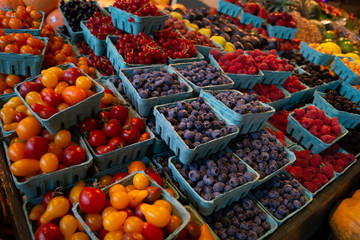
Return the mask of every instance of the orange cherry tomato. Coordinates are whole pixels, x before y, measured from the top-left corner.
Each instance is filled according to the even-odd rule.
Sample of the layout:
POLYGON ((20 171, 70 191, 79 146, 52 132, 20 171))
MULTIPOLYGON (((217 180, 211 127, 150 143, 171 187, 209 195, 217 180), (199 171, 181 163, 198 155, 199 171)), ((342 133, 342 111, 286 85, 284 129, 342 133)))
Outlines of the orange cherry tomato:
POLYGON ((68 83, 64 81, 60 81, 57 85, 54 90, 56 92, 54 93, 61 94, 62 94, 62 92, 65 88, 69 86, 69 85, 68 83))
POLYGON ((6 78, 5 80, 7 85, 12 88, 17 84, 21 82, 21 80, 19 76, 11 74, 9 74, 6 78))
POLYGON ((30 106, 35 103, 44 103, 44 102, 42 98, 41 94, 35 91, 31 91, 26 94, 25 99, 26 103, 30 106))
POLYGON ((179 227, 180 227, 182 223, 181 219, 177 216, 175 215, 171 215, 170 220, 166 227, 167 232, 172 233, 179 227))
POLYGON ((128 168, 128 173, 130 174, 137 171, 144 171, 144 172, 146 171, 146 167, 144 163, 140 161, 135 161, 131 163, 128 168))
POLYGON ((170 204, 170 203, 165 200, 161 199, 160 199, 156 201, 155 200, 154 205, 161 206, 167 209, 171 215, 172 209, 172 208, 170 204))
POLYGON ((78 232, 76 233, 72 236, 70 240, 90 240, 89 236, 85 233, 83 232, 78 232))
POLYGON ((97 214, 86 214, 85 217, 85 222, 89 227, 91 230, 91 231, 95 232, 99 231, 102 227, 103 223, 102 222, 102 217, 101 215, 96 213, 97 214))
POLYGON ((79 201, 80 194, 82 190, 86 187, 85 182, 82 180, 80 180, 71 190, 69 194, 69 199, 71 203, 71 204, 75 204, 74 203, 79 201))
POLYGON ((63 89, 62 94, 62 98, 64 102, 71 106, 76 104, 86 99, 86 93, 83 89, 76 86, 70 86, 63 89))
POLYGON ((4 52, 7 53, 19 53, 19 49, 17 45, 13 44, 9 44, 4 48, 4 52))
POLYGON ((43 137, 49 142, 54 140, 54 135, 50 133, 47 129, 45 129, 41 132, 41 136, 43 137))
POLYGON ((39 160, 33 159, 21 159, 11 164, 10 169, 10 170, 15 176, 22 177, 28 176, 33 174, 39 171, 40 169, 39 160))
POLYGON ((14 162, 18 160, 26 158, 25 145, 26 144, 18 142, 16 143, 10 144, 10 145, 7 151, 8 156, 10 160, 14 162))
POLYGON ((112 206, 118 210, 120 210, 125 209, 128 205, 130 201, 130 198, 127 192, 121 191, 115 191, 110 197, 110 202, 112 206))
POLYGON ((107 186, 111 184, 112 182, 112 176, 108 175, 104 175, 106 176, 101 177, 99 181, 100 184, 102 188, 107 186))
POLYGON ((53 142, 51 142, 50 141, 49 146, 48 152, 51 153, 55 154, 58 158, 59 159, 61 158, 62 152, 63 151, 61 147, 57 145, 53 142))
POLYGON ((24 24, 23 23, 20 19, 16 18, 11 18, 9 21, 9 27, 12 29, 20 29, 24 28, 24 24))
POLYGON ((101 218, 102 216, 103 220, 110 212, 117 212, 117 210, 113 207, 107 207, 103 210, 101 218))
POLYGON ((21 120, 16 128, 16 132, 19 138, 23 140, 27 140, 31 137, 36 136, 40 133, 41 129, 41 124, 37 118, 33 117, 27 117, 21 120))
POLYGON ((55 88, 57 86, 58 82, 58 78, 56 74, 52 72, 49 71, 47 72, 43 75, 42 74, 41 81, 42 83, 45 87, 50 88, 55 88))
POLYGON ((118 231, 113 231, 109 232, 105 235, 104 240, 115 240, 122 239, 122 238, 124 234, 123 230, 121 229, 118 231))
POLYGON ((69 105, 65 103, 61 103, 57 106, 56 110, 59 112, 68 108, 69 106, 69 105))
POLYGON ((127 218, 125 222, 124 223, 123 228, 125 232, 126 233, 137 232, 141 232, 142 230, 143 224, 144 226, 144 221, 143 221, 138 217, 134 216, 130 216, 132 217, 127 218))
POLYGON ((9 107, 3 107, 0 111, 0 117, 3 123, 5 124, 9 124, 13 122, 14 122, 15 118, 16 112, 13 108, 9 107))
POLYGON ((118 191, 122 191, 126 192, 126 190, 124 186, 120 184, 115 184, 117 185, 113 185, 110 189, 109 192, 109 196, 111 197, 113 193, 114 193, 118 191))
POLYGON ((122 227, 122 226, 125 221, 127 217, 127 213, 125 211, 121 211, 119 212, 110 212, 103 220, 103 225, 105 230, 112 231, 119 231, 122 227))
POLYGON ((59 160, 57 156, 53 153, 45 153, 40 159, 40 169, 45 173, 53 172, 57 170, 59 164, 59 160))
POLYGON ((63 129, 56 133, 54 137, 54 143, 59 146, 63 148, 64 148, 70 145, 72 136, 71 135, 70 131, 63 129))
POLYGON ((42 17, 41 13, 36 10, 32 10, 30 13, 30 16, 33 20, 38 19, 42 17))
POLYGON ((76 86, 81 88, 85 90, 89 90, 92 86, 92 82, 88 77, 84 76, 81 76, 77 78, 75 84, 76 86))
POLYGON ((30 213, 29 215, 29 219, 33 221, 37 221, 45 211, 45 206, 41 204, 38 204, 36 205, 32 208, 30 213))
POLYGON ((73 216, 68 214, 68 215, 63 216, 60 221, 59 226, 61 232, 65 239, 66 240, 70 239, 77 229, 77 219, 73 216))
POLYGON ((141 173, 137 173, 133 178, 133 185, 134 185, 136 189, 141 190, 143 190, 149 186, 149 180, 147 176, 145 174, 141 173))

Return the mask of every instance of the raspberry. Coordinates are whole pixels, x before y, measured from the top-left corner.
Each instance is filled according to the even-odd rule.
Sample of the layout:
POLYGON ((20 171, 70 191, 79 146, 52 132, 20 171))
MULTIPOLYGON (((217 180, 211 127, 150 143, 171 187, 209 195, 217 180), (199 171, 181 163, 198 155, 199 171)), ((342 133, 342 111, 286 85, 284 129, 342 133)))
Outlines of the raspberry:
POLYGON ((323 157, 323 162, 327 162, 332 164, 336 161, 335 160, 334 156, 330 155, 326 155, 324 156, 323 157))
POLYGON ((290 173, 293 167, 291 166, 293 165, 290 165, 286 167, 285 170, 290 173))
POLYGON ((303 158, 307 161, 308 161, 310 160, 311 152, 310 150, 306 149, 300 152, 299 153, 299 157, 302 158, 303 158))
POLYGON ((310 174, 312 173, 305 172, 307 173, 304 172, 302 176, 302 180, 305 181, 310 181, 308 182, 312 181, 312 180, 314 176, 315 175, 310 174))
POLYGON ((323 111, 319 111, 318 114, 318 119, 323 120, 327 117, 326 116, 324 112, 323 111))
POLYGON ((282 65, 278 65, 276 70, 279 71, 285 71, 284 67, 282 65))
POLYGON ((309 129, 312 125, 314 121, 314 120, 310 118, 304 117, 300 122, 301 125, 307 129, 309 129))
POLYGON ((279 140, 285 141, 285 137, 283 132, 279 131, 276 133, 276 138, 279 140))
POLYGON ((299 166, 297 166, 293 167, 290 171, 290 172, 296 179, 300 179, 301 178, 303 173, 303 169, 299 166))
POLYGON ((320 126, 320 128, 323 124, 323 121, 319 119, 315 119, 317 120, 314 120, 314 125, 320 126))
POLYGON ((321 135, 319 131, 311 127, 309 130, 309 132, 313 135, 317 137, 320 135, 321 135))
POLYGON ((235 58, 235 55, 232 53, 230 52, 228 52, 224 54, 223 58, 226 60, 231 60, 235 58))
POLYGON ((255 66, 251 66, 250 68, 249 66, 248 73, 248 74, 255 75, 257 74, 257 68, 255 66))
POLYGON ((339 165, 335 165, 334 167, 333 165, 333 170, 338 173, 342 172, 343 171, 343 167, 339 165))
POLYGON ((331 126, 339 125, 339 123, 337 117, 333 117, 335 118, 330 119, 331 123, 331 126))
POLYGON ((234 54, 237 56, 239 56, 244 54, 244 51, 242 49, 238 49, 234 51, 234 54))
POLYGON ((321 133, 324 135, 332 133, 331 132, 331 127, 327 125, 323 125, 321 128, 321 133))
POLYGON ((238 69, 243 69, 244 67, 245 66, 241 63, 240 62, 236 62, 234 66, 238 69))
POLYGON ((314 110, 310 110, 312 111, 306 111, 308 112, 304 115, 308 118, 310 118, 314 120, 318 118, 318 112, 314 110))
POLYGON ((329 180, 328 179, 323 173, 317 173, 315 177, 317 179, 319 179, 322 183, 323 186, 324 184, 328 183, 329 180))
POLYGON ((305 114, 305 110, 303 109, 295 109, 294 111, 294 115, 296 119, 301 119, 305 114))
POLYGON ((232 66, 228 68, 228 72, 234 74, 238 73, 237 72, 237 70, 236 66, 232 66))
POLYGON ((355 155, 351 154, 347 154, 349 155, 346 155, 346 160, 350 161, 350 163, 354 162, 355 160, 355 155))
POLYGON ((222 55, 223 54, 219 51, 215 49, 211 49, 210 54, 212 54, 215 59, 218 60, 222 55))
POLYGON ((277 56, 277 52, 276 49, 273 49, 269 51, 268 54, 269 55, 277 56))
POLYGON ((331 126, 331 120, 329 118, 325 117, 323 121, 323 124, 331 126))
POLYGON ((290 65, 291 64, 286 64, 284 68, 286 72, 287 71, 293 71, 294 70, 294 66, 290 65))
POLYGON ((247 73, 246 69, 239 69, 237 72, 237 74, 247 74, 247 73))
POLYGON ((306 181, 310 181, 315 177, 316 173, 315 169, 311 167, 309 167, 303 170, 303 180, 306 181))
POLYGON ((313 193, 317 191, 318 188, 317 187, 314 183, 310 182, 303 182, 302 185, 308 190, 313 193))
POLYGON ((339 166, 343 168, 347 166, 344 160, 340 159, 339 159, 334 162, 334 166, 332 167, 339 166))
POLYGON ((330 135, 326 134, 328 135, 324 135, 320 137, 320 140, 327 144, 330 144, 332 142, 336 139, 334 136, 330 135))
POLYGON ((322 159, 320 155, 318 154, 314 154, 311 158, 309 162, 312 167, 318 167, 316 168, 320 167, 321 163, 322 163, 322 159))
POLYGON ((323 184, 322 184, 321 180, 314 178, 312 181, 312 183, 316 185, 318 189, 322 187, 323 184))
POLYGON ((333 168, 331 164, 326 164, 321 168, 321 171, 328 179, 332 179, 334 176, 333 168))
POLYGON ((299 166, 304 169, 305 169, 309 167, 308 161, 304 160, 306 159, 299 158, 294 162, 294 166, 299 166))
POLYGON ((340 125, 334 125, 333 127, 332 125, 331 132, 337 136, 339 136, 341 133, 341 129, 340 125))
POLYGON ((241 63, 245 63, 247 59, 247 56, 245 55, 240 55, 242 56, 238 56, 239 60, 241 63))

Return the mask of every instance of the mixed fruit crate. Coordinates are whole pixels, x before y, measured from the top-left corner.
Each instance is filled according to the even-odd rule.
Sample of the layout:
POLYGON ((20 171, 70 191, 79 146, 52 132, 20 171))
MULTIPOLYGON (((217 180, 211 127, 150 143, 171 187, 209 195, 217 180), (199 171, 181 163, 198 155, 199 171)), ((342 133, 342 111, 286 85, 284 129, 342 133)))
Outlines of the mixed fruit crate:
POLYGON ((270 235, 282 224, 310 204, 313 197, 347 171, 356 161, 355 154, 360 152, 354 144, 347 144, 359 135, 360 110, 359 106, 360 92, 351 85, 356 83, 358 71, 352 60, 336 58, 333 66, 327 66, 331 58, 303 42, 299 51, 278 52, 271 39, 251 36, 249 31, 240 28, 241 23, 251 23, 259 28, 267 21, 267 28, 262 29, 271 37, 292 39, 297 31, 295 18, 285 13, 269 13, 259 4, 219 0, 218 10, 233 17, 226 17, 200 9, 197 16, 194 12, 160 10, 147 0, 116 0, 113 6, 103 10, 96 2, 71 0, 58 5, 66 26, 56 33, 44 23, 44 14, 31 8, 17 8, 16 13, 30 14, 35 31, 27 26, 9 26, 15 34, 0 30, 0 40, 18 41, 26 44, 6 46, 0 54, 0 115, 3 143, 7 162, 15 185, 27 199, 23 207, 32 237, 37 240, 51 232, 53 239, 194 239, 263 239, 270 235), (80 14, 76 18, 71 14, 74 9, 80 14))

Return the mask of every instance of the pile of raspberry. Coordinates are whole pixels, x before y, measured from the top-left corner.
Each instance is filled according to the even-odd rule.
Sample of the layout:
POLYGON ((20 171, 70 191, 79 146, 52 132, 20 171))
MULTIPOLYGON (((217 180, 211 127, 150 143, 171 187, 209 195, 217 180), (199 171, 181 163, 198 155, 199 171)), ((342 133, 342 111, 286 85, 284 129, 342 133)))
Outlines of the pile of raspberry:
POLYGON ((323 111, 314 106, 307 106, 306 110, 302 108, 294 110, 294 114, 293 117, 306 129, 313 135, 319 139, 324 143, 329 144, 335 140, 341 133, 341 128, 339 123, 337 117, 332 118, 328 118, 323 111))
POLYGON ((353 154, 346 154, 342 152, 338 151, 340 150, 340 146, 337 144, 335 144, 330 147, 321 153, 320 154, 323 160, 323 162, 331 164, 333 166, 333 170, 337 173, 340 173, 348 166, 355 161, 355 155, 353 154))

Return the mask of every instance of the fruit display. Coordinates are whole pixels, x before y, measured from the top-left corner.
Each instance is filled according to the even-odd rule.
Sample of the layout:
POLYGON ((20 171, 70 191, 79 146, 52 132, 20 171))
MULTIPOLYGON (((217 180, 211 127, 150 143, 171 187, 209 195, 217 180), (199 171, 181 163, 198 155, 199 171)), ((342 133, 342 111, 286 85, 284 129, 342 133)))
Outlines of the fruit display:
POLYGON ((240 159, 230 152, 221 151, 219 152, 199 160, 190 164, 176 164, 175 167, 190 186, 194 188, 195 192, 205 200, 210 201, 218 196, 250 182, 254 181, 257 177, 253 172, 249 171, 247 167, 240 159))
POLYGON ((276 136, 270 135, 264 130, 260 130, 260 131, 238 136, 230 142, 229 146, 232 151, 240 158, 256 171, 260 176, 260 180, 264 179, 267 176, 277 171, 289 163, 289 153, 287 152, 282 144, 276 141, 276 136))
POLYGON ((222 74, 221 70, 220 70, 203 60, 204 61, 191 63, 185 68, 176 68, 176 65, 174 66, 177 71, 190 82, 199 87, 204 87, 214 85, 212 86, 231 84, 231 80, 222 74))
POLYGON ((177 134, 185 143, 190 148, 195 148, 202 144, 206 143, 237 131, 237 127, 233 125, 227 126, 223 120, 219 120, 214 112, 208 103, 206 103, 202 97, 199 97, 190 102, 180 101, 175 105, 177 106, 168 108, 162 107, 159 108, 159 112, 164 115, 167 120, 175 127, 177 134))
POLYGON ((20 98, 21 97, 12 97, 4 104, 0 110, 0 117, 2 125, 3 130, 7 132, 15 131, 18 124, 21 120, 28 116, 28 117, 33 116, 31 112, 28 109, 23 103, 20 98))
POLYGON ((6 29, 40 29, 41 25, 42 18, 44 17, 43 14, 36 10, 35 9, 34 7, 30 6, 26 7, 22 6, 18 6, 15 10, 0 10, 0 16, 2 20, 0 26, 1 28, 6 29))
POLYGON ((244 5, 243 11, 259 17, 265 19, 268 17, 268 14, 265 8, 260 5, 262 4, 258 3, 255 3, 249 2, 244 5))
POLYGON ((62 12, 64 18, 68 23, 69 26, 73 32, 77 32, 81 31, 80 22, 83 20, 87 20, 91 18, 95 12, 99 11, 99 9, 95 1, 87 0, 82 1, 72 0, 67 1, 61 0, 60 3, 60 8, 62 12), (76 11, 76 15, 75 16, 74 11, 76 11))
POLYGON ((268 215, 257 205, 255 201, 248 197, 242 199, 238 202, 232 204, 221 210, 214 213, 210 216, 206 217, 205 219, 209 225, 214 231, 218 237, 222 240, 228 239, 257 239, 263 236, 269 232, 273 227, 272 223, 269 222, 268 215))
POLYGON ((115 45, 116 48, 120 54, 124 59, 126 63, 131 64, 154 64, 163 63, 161 64, 167 63, 167 59, 168 55, 167 53, 163 53, 154 40, 149 36, 145 34, 141 33, 137 36, 132 34, 128 34, 120 35, 115 45))
POLYGON ((71 67, 64 70, 58 67, 53 67, 42 71, 42 75, 37 78, 35 82, 29 81, 22 83, 19 88, 19 92, 21 96, 31 108, 31 110, 43 119, 47 119, 55 114, 64 110, 83 101, 87 98, 95 94, 94 85, 91 79, 83 75, 83 73, 77 68, 71 67))
POLYGON ((41 55, 45 46, 45 42, 41 39, 33 36, 27 33, 19 33, 10 35, 5 35, 4 30, 0 28, 0 52, 9 53, 22 54, 41 55))
POLYGON ((334 141, 341 133, 341 128, 337 118, 336 117, 332 118, 327 117, 323 111, 319 109, 314 106, 309 106, 305 109, 303 108, 299 109, 295 109, 294 114, 294 118, 308 131, 314 136, 321 140, 321 141, 328 144, 334 141))
POLYGON ((252 190, 254 196, 276 219, 281 221, 286 218, 294 212, 300 209, 310 201, 311 201, 305 192, 304 188, 300 184, 297 180, 289 176, 283 174, 279 174, 267 182, 252 190))
POLYGON ((174 73, 170 74, 165 68, 161 68, 160 71, 152 71, 148 69, 133 69, 133 78, 129 79, 132 85, 136 90, 141 98, 145 98, 144 99, 156 97, 165 96, 182 92, 186 92, 188 89, 187 85, 178 81, 178 75, 174 73))
POLYGON ((331 164, 333 167, 334 172, 338 173, 342 173, 347 167, 355 161, 355 155, 351 154, 347 154, 340 150, 340 146, 338 144, 334 144, 334 145, 324 151, 320 154, 323 159, 324 164, 331 164))
POLYGON ((102 111, 95 117, 86 118, 78 124, 79 129, 85 133, 87 133, 87 141, 97 155, 101 155, 129 145, 149 139, 150 137, 149 133, 145 132, 145 123, 138 117, 133 117, 129 118, 129 112, 127 108, 121 105, 117 105, 112 107, 109 111, 102 111))
POLYGON ((114 27, 113 24, 111 16, 107 16, 103 15, 96 11, 93 15, 94 16, 89 18, 89 19, 85 25, 90 31, 90 33, 100 40, 105 40, 107 35, 119 35, 124 32, 114 27))

